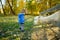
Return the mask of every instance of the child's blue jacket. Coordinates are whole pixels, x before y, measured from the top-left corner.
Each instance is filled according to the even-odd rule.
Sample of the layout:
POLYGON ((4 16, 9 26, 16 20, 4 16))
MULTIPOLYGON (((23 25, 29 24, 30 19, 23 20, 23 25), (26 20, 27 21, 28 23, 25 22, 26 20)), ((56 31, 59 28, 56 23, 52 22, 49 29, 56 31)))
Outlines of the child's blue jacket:
POLYGON ((20 24, 24 23, 24 19, 25 21, 24 17, 24 13, 20 13, 19 15, 18 13, 18 21, 20 24))

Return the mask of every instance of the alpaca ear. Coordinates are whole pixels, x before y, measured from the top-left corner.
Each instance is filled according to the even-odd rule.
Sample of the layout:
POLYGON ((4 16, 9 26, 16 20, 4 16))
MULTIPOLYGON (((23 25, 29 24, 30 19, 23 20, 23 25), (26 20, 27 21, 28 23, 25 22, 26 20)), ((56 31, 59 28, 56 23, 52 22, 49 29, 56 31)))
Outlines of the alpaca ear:
POLYGON ((37 25, 38 21, 38 17, 36 17, 38 16, 34 17, 34 25, 37 25))
POLYGON ((35 18, 34 21, 34 25, 37 25, 38 22, 35 18))

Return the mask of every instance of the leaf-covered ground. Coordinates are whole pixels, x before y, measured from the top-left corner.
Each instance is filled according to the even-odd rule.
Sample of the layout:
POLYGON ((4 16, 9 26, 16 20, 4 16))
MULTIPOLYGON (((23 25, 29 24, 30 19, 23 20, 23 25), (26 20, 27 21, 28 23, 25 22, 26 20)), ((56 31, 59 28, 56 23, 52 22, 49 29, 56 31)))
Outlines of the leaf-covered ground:
POLYGON ((18 21, 18 17, 16 16, 8 16, 2 17, 4 16, 0 17, 0 40, 56 40, 60 37, 59 33, 60 35, 60 32, 59 27, 56 27, 50 26, 51 24, 50 25, 46 24, 43 24, 43 27, 42 24, 37 26, 38 25, 34 26, 33 23, 33 17, 35 16, 31 16, 27 15, 25 17, 25 32, 20 32, 19 27, 18 21), (57 38, 56 36, 57 34, 57 38))

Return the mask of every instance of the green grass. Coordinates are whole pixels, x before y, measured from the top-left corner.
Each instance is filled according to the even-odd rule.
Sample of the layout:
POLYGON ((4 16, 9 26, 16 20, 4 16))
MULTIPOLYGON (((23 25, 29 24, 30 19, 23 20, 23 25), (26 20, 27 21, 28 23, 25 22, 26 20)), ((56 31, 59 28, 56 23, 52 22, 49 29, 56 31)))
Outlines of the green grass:
MULTIPOLYGON (((0 17, 0 31, 1 33, 0 33, 0 39, 4 37, 4 38, 7 38, 8 37, 8 39, 11 38, 11 40, 13 40, 14 39, 14 33, 16 35, 16 37, 18 36, 18 33, 20 36, 21 33, 19 29, 18 18, 17 16, 6 16, 6 17, 3 17, 4 16, 0 17)), ((32 16, 29 16, 27 17, 27 16, 25 16, 25 19, 27 19, 25 20, 25 29, 26 31, 30 31, 32 27, 33 24, 33 17, 32 16), (31 20, 30 20, 31 19, 31 20)), ((27 35, 26 33, 25 33, 27 35)), ((16 38, 15 39, 16 39, 16 38)))
MULTIPOLYGON (((45 32, 43 31, 45 28, 46 30, 50 29, 49 33, 50 32, 50 34, 53 34, 53 33, 51 33, 52 30, 50 29, 50 27, 49 28, 47 26, 43 24, 44 26, 43 27, 39 27, 39 25, 38 26, 33 26, 33 18, 34 18, 34 16, 29 16, 29 15, 25 16, 25 24, 24 25, 25 26, 24 29, 25 29, 25 32, 20 32, 20 30, 19 30, 18 17, 17 16, 0 16, 0 40, 31 40, 31 39, 33 40, 31 37, 31 36, 33 36, 34 39, 35 39, 35 34, 38 35, 37 38, 39 37, 40 40, 40 36, 44 35, 45 32), (39 34, 42 34, 42 35, 39 34), (42 33, 43 32, 43 33, 42 33), (33 34, 33 35, 32 35, 33 34)), ((56 29, 57 28, 51 27, 52 28, 56 29)), ((42 37, 43 40, 43 37, 42 37)), ((41 24, 42 25, 42 24, 41 24)), ((46 32, 47 32, 47 31, 46 32)))

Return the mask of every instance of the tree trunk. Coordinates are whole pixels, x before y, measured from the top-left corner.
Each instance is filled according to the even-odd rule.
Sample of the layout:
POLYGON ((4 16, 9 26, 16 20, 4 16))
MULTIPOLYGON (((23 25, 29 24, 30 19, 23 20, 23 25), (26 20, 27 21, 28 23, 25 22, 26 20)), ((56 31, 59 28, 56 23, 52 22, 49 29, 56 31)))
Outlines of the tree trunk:
POLYGON ((12 8, 12 7, 9 2, 9 0, 7 0, 8 3, 11 11, 13 14, 14 16, 15 14, 15 13, 12 8))
POLYGON ((2 7, 4 15, 6 15, 5 9, 3 7, 2 1, 0 0, 2 7))

